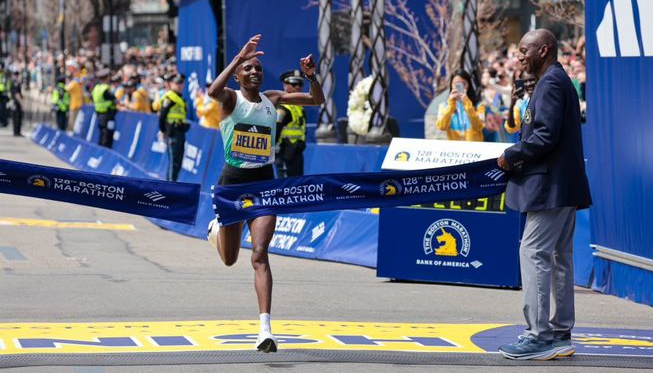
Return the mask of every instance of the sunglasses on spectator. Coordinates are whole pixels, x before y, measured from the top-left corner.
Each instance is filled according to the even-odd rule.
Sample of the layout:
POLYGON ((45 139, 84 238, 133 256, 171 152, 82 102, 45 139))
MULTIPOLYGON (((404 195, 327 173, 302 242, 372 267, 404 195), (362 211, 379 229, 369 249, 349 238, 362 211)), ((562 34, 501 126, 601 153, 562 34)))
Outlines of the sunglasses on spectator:
POLYGON ((286 83, 294 87, 302 87, 303 85, 303 83, 286 83))

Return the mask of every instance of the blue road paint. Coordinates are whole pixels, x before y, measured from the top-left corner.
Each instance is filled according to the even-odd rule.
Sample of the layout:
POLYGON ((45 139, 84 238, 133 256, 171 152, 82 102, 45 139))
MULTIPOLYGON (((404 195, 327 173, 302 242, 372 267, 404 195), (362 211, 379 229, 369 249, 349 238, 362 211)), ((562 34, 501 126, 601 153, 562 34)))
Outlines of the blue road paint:
POLYGON ((7 260, 14 261, 20 261, 27 260, 27 258, 20 253, 15 247, 0 247, 0 254, 6 258, 7 260))

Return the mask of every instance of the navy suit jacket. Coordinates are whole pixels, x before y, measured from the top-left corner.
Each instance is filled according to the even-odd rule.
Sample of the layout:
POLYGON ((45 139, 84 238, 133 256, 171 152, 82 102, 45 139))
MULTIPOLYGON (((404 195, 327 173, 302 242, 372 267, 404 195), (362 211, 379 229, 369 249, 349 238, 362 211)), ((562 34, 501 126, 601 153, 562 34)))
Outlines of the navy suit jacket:
POLYGON ((506 203, 509 208, 522 212, 538 211, 570 206, 585 208, 591 204, 590 190, 585 170, 578 95, 570 79, 560 64, 557 62, 549 66, 537 84, 522 123, 520 141, 505 150, 504 158, 512 168, 506 191, 506 203))

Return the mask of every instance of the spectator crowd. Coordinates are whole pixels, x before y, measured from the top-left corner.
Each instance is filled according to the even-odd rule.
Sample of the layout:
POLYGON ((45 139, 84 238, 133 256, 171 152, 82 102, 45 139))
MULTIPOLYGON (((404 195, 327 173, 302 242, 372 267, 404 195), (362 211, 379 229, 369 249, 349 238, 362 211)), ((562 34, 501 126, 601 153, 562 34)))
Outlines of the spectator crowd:
MULTIPOLYGON (((450 93, 446 101, 439 105, 436 127, 440 132, 438 137, 453 140, 465 140, 499 142, 514 142, 518 140, 518 133, 528 105, 528 101, 536 82, 535 78, 525 73, 519 60, 517 45, 511 45, 506 49, 492 51, 486 55, 482 62, 480 94, 472 90, 472 78, 469 72, 459 70, 453 73, 450 82, 450 93)), ((570 77, 579 97, 583 123, 586 105, 585 98, 585 67, 584 38, 574 41, 569 41, 560 43, 558 60, 570 77)))
MULTIPOLYGON (((78 112, 84 104, 93 104, 92 90, 100 81, 97 74, 107 68, 101 61, 97 53, 81 49, 75 56, 66 56, 64 63, 61 56, 55 57, 50 53, 36 52, 27 64, 22 58, 15 58, 0 70, 0 86, 4 77, 16 87, 20 83, 24 92, 32 89, 36 92, 33 99, 37 94, 46 97, 38 105, 47 104, 51 116, 46 121, 56 122, 59 129, 71 132, 78 112), (61 119, 63 110, 67 113, 65 124, 61 119)), ((171 46, 128 49, 122 56, 122 63, 114 70, 110 71, 109 83, 116 100, 116 109, 121 110, 148 113, 155 113, 160 111, 164 94, 170 89, 169 83, 177 74, 175 51, 171 46)), ((200 124, 212 128, 218 128, 219 124, 217 103, 207 99, 203 89, 194 89, 193 101, 200 124)), ((12 85, 8 82, 5 102, 9 104, 13 102, 9 93, 12 85)), ((0 101, 0 120, 11 115, 9 110, 3 115, 3 105, 0 101)), ((2 95, 2 87, 0 87, 0 100, 2 95)))
MULTIPOLYGON (((468 140, 498 142, 516 142, 535 79, 524 73, 518 57, 518 47, 514 45, 487 53, 481 63, 481 90, 473 93, 470 74, 461 70, 452 74, 450 89, 451 93, 446 101, 439 106, 436 126, 440 133, 437 137, 453 140, 468 140)), ((59 128, 71 132, 78 112, 83 104, 91 104, 93 88, 99 83, 98 72, 105 69, 97 53, 81 49, 75 56, 55 57, 50 53, 36 52, 27 64, 19 57, 0 68, 0 126, 7 126, 10 118, 19 125, 14 127, 14 134, 19 135, 25 103, 21 91, 32 89, 47 96, 46 106, 50 108, 50 117, 44 121, 56 121, 59 128), (61 113, 67 111, 65 118, 61 113)), ((133 48, 126 51, 118 68, 110 72, 109 83, 116 102, 116 109, 147 113, 159 113, 165 93, 170 90, 170 82, 177 74, 175 51, 171 44, 158 47, 133 48)), ((560 43, 558 60, 569 75, 578 93, 583 114, 585 110, 585 67, 584 38, 574 41, 568 41, 560 43)), ((219 128, 219 105, 205 94, 208 81, 203 86, 188 87, 192 95, 195 114, 200 125, 210 128, 219 128)))

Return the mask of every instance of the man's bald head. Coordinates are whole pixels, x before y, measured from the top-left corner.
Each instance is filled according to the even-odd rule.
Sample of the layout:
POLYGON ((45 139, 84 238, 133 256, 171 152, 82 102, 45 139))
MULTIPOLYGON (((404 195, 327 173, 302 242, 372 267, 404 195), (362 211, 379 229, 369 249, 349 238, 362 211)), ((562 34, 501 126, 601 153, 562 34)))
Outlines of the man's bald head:
POLYGON ((557 39, 554 34, 550 31, 546 29, 534 29, 536 30, 529 31, 522 39, 524 42, 526 38, 527 43, 531 43, 537 45, 538 47, 544 45, 548 46, 549 52, 546 57, 552 59, 552 61, 557 61, 558 49, 558 43, 557 39))
POLYGON ((525 70, 539 77, 543 74, 546 68, 557 61, 558 50, 556 37, 548 30, 544 29, 538 29, 528 32, 521 40, 519 46, 519 51, 518 58, 525 70))

